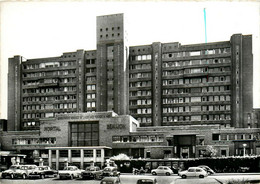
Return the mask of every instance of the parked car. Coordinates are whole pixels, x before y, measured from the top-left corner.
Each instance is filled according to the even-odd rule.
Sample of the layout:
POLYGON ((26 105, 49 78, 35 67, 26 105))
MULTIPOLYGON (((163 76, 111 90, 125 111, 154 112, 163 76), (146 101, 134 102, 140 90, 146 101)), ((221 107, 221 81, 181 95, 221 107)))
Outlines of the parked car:
POLYGON ((121 184, 120 178, 118 177, 106 177, 102 179, 100 183, 101 184, 121 184))
POLYGON ((21 178, 26 179, 33 170, 34 170, 38 167, 35 165, 22 165, 21 167, 17 167, 14 173, 13 174, 13 178, 21 178))
POLYGON ((204 169, 209 175, 214 174, 215 174, 215 171, 213 170, 209 167, 205 165, 201 165, 197 167, 204 169))
POLYGON ((103 170, 103 172, 101 176, 102 177, 109 177, 116 176, 120 176, 120 173, 117 169, 117 167, 108 166, 110 167, 105 167, 103 170))
POLYGON ((63 170, 58 171, 58 178, 60 179, 67 178, 71 179, 78 178, 81 176, 81 172, 84 171, 80 169, 79 170, 77 166, 69 166, 67 167, 63 170))
POLYGON ((182 171, 181 171, 178 173, 180 177, 184 178, 191 177, 196 177, 203 178, 207 176, 208 175, 206 171, 204 169, 197 167, 189 167, 188 170, 182 171))
POLYGON ((100 168, 101 167, 95 166, 89 166, 91 167, 87 167, 84 172, 83 170, 81 173, 82 180, 83 179, 101 179, 101 176, 103 172, 100 168))
POLYGON ((154 169, 151 171, 152 175, 161 175, 159 174, 164 175, 171 176, 169 175, 173 174, 173 172, 169 167, 165 166, 160 166, 156 169, 154 169))
POLYGON ((157 184, 157 180, 154 178, 151 178, 147 179, 138 179, 136 184, 157 184))
POLYGON ((57 175, 57 171, 52 169, 48 166, 38 166, 36 169, 29 173, 28 177, 31 178, 35 177, 42 178, 42 179, 46 177, 56 177, 57 175))
POLYGON ((5 178, 14 178, 14 173, 16 170, 17 169, 21 169, 19 168, 23 165, 14 165, 10 166, 10 168, 2 172, 2 176, 3 180, 5 178))

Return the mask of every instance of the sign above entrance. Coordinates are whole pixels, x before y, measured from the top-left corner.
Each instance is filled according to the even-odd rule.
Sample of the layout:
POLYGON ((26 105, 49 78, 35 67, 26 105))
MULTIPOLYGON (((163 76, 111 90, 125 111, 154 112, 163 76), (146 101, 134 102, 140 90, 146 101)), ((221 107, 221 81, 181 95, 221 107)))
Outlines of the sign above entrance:
POLYGON ((125 129, 126 128, 125 124, 107 124, 107 129, 125 129))
POLYGON ((56 126, 52 126, 48 127, 44 127, 44 131, 61 131, 60 127, 56 126))

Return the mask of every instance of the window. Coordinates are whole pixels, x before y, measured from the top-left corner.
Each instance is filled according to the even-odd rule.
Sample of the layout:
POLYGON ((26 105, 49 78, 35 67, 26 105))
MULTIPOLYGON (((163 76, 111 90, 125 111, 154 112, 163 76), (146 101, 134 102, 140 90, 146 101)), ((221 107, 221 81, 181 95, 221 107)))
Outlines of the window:
POLYGON ((212 140, 217 141, 219 141, 220 134, 212 134, 212 140))
POLYGON ((71 123, 71 146, 98 146, 99 144, 99 127, 98 122, 94 122, 94 121, 92 122, 75 122, 71 123))

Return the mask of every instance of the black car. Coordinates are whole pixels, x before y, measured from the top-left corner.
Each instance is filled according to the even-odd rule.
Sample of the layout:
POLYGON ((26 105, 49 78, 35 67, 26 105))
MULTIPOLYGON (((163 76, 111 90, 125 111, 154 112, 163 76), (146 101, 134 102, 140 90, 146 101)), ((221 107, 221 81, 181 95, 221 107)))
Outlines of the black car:
POLYGON ((57 171, 52 169, 48 166, 38 166, 37 169, 33 170, 31 173, 30 172, 28 177, 31 178, 35 177, 42 178, 42 179, 46 177, 56 177, 57 175, 57 171))
POLYGON ((84 170, 86 171, 81 172, 81 175, 82 179, 101 179, 101 176, 103 172, 100 168, 101 167, 95 166, 90 166, 92 167, 88 167, 84 170))

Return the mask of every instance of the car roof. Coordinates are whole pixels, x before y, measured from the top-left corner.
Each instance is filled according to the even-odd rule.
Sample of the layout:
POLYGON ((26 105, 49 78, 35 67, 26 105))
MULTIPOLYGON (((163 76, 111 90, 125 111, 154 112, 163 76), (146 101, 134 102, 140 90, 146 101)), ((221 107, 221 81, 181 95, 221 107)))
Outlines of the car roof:
POLYGON ((106 177, 101 180, 103 181, 114 181, 119 178, 117 177, 106 177))
POLYGON ((202 169, 199 167, 190 167, 187 169, 202 169))
POLYGON ((148 181, 155 181, 157 179, 153 178, 142 178, 137 180, 138 181, 143 181, 141 180, 148 181))

